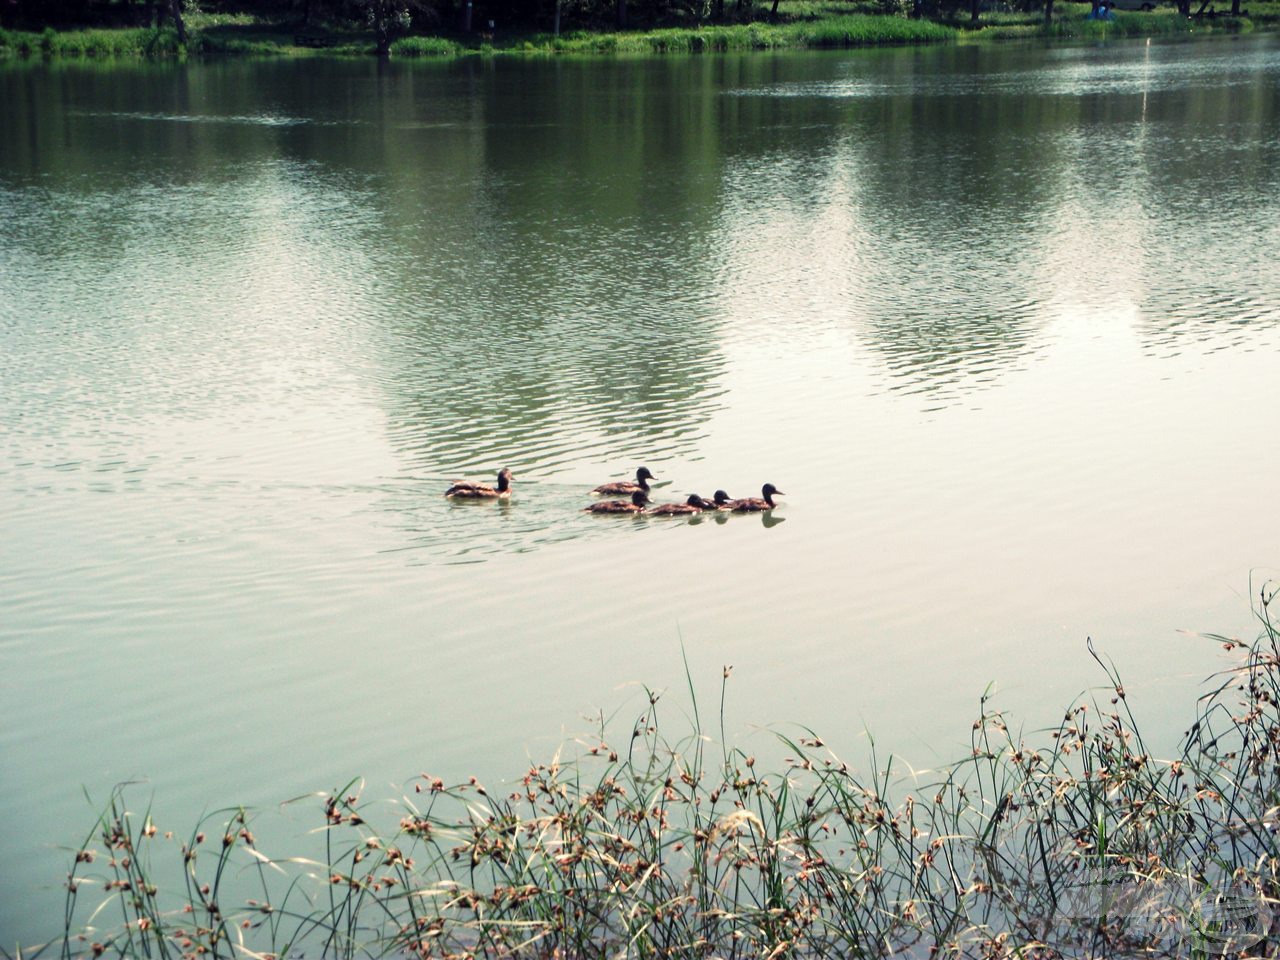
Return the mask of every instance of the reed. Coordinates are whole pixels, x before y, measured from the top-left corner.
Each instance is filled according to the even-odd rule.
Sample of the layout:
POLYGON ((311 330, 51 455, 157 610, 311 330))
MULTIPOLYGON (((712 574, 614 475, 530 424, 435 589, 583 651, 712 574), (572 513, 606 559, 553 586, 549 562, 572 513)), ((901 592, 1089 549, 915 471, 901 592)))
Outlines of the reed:
POLYGON ((667 735, 664 698, 651 691, 633 723, 611 735, 606 726, 500 789, 420 775, 395 805, 366 801, 357 783, 294 803, 314 805, 322 850, 283 858, 259 849, 246 810, 223 810, 179 837, 161 832, 148 811, 131 812, 120 787, 76 853, 68 878, 61 956, 256 957, 876 957, 898 954, 963 957, 1274 955, 1272 908, 1279 890, 1276 810, 1280 797, 1280 631, 1269 613, 1276 587, 1266 584, 1258 594, 1259 635, 1250 642, 1210 635, 1235 661, 1209 680, 1175 757, 1157 761, 1145 746, 1119 674, 1089 645, 1106 685, 1067 708, 1055 730, 1026 739, 983 697, 968 756, 934 773, 900 773, 897 761, 871 755, 861 771, 837 757, 814 732, 779 739, 788 758, 767 774, 753 757, 724 745, 724 701, 731 670, 722 673, 719 722, 704 723, 695 697, 675 737, 667 735))

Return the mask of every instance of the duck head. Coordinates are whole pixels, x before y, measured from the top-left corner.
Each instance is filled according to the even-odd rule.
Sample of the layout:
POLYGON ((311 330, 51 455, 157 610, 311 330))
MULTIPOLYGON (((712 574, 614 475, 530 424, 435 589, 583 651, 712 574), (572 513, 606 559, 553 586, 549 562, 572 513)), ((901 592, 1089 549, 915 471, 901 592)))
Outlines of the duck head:
POLYGON ((714 492, 713 497, 714 504, 717 506, 721 506, 729 502, 732 499, 724 489, 719 489, 714 492))
POLYGON ((763 497, 768 503, 772 504, 774 495, 785 495, 783 491, 778 490, 773 484, 767 483, 762 487, 762 493, 763 497))
POLYGON ((658 478, 651 473, 647 467, 641 466, 636 472, 636 478, 637 482, 643 483, 648 480, 657 480, 658 478))
POLYGON ((511 482, 514 478, 510 468, 504 468, 498 473, 497 482, 497 488, 499 492, 506 492, 510 487, 511 482))
POLYGON ((646 492, 642 491, 637 491, 632 494, 631 501, 633 505, 643 508, 650 502, 646 492))

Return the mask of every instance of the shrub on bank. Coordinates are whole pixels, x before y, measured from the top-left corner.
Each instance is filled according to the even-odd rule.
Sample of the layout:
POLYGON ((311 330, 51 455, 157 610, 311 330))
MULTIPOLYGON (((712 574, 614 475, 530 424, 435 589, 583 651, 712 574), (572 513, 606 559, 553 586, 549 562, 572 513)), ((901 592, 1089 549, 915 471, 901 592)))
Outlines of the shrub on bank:
POLYGON ((906 44, 938 42, 954 39, 957 33, 953 28, 927 20, 912 20, 899 17, 852 15, 819 21, 811 25, 801 25, 801 34, 806 46, 825 47, 839 47, 906 44))
POLYGON ((458 54, 462 49, 460 45, 454 41, 440 37, 422 36, 412 36, 398 39, 392 43, 390 52, 393 57, 417 57, 450 56, 458 54))

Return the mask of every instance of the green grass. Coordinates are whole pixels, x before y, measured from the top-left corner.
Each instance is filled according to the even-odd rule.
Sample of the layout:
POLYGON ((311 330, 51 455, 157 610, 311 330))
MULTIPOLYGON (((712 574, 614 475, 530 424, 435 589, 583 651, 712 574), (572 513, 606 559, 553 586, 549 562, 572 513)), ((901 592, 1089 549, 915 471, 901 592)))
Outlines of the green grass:
POLYGON ((254 818, 236 808, 169 835, 119 789, 71 859, 63 955, 147 956, 518 957, 922 957, 1205 956, 1243 953, 1266 933, 1280 887, 1277 803, 1280 798, 1280 632, 1268 611, 1277 587, 1271 583, 1259 595, 1260 634, 1251 641, 1209 635, 1235 658, 1191 706, 1191 728, 1170 760, 1151 755, 1116 669, 1091 649, 1105 683, 1092 697, 1071 704, 1051 730, 1024 736, 983 696, 966 756, 938 770, 915 771, 872 750, 861 769, 841 759, 812 731, 778 735, 785 760, 767 773, 755 758, 725 744, 723 704, 730 670, 723 671, 719 718, 703 718, 691 686, 675 738, 667 736, 667 702, 652 691, 628 724, 600 728, 495 790, 471 778, 451 784, 425 773, 410 781, 398 802, 369 801, 356 783, 297 801, 318 821, 311 845, 282 855, 259 846, 254 818))
POLYGON ((391 49, 392 56, 398 58, 437 57, 435 56, 454 56, 461 52, 463 48, 460 44, 452 40, 440 37, 424 36, 412 36, 399 39, 393 42, 391 49))
POLYGON ((181 52, 175 32, 168 28, 132 28, 128 29, 89 29, 65 31, 46 30, 42 33, 15 31, 0 31, 0 55, 6 52, 22 56, 38 56, 68 58, 158 58, 178 56, 181 52))
POLYGON ((1248 20, 1227 17, 1188 19, 1168 7, 1149 12, 1115 11, 1113 21, 1087 20, 1081 13, 1055 20, 1047 33, 1053 37, 1089 39, 1109 39, 1145 36, 1167 36, 1201 34, 1217 32, 1250 32, 1253 24, 1248 20))
MULTIPOLYGON (((547 33, 532 34, 514 39, 491 50, 497 53, 596 54, 636 55, 811 47, 844 47, 942 42, 955 38, 956 33, 953 29, 926 21, 914 21, 898 18, 853 14, 823 19, 780 23, 757 23, 599 33, 576 31, 557 37, 547 33)), ((402 39, 392 46, 392 56, 402 56, 410 41, 402 39)), ((469 48, 454 45, 457 52, 466 52, 469 48)))
MULTIPOLYGON (((1252 31, 1258 23, 1278 24, 1273 8, 1280 8, 1280 4, 1246 5, 1251 17, 1234 18, 1222 15, 1189 19, 1179 14, 1173 6, 1164 5, 1151 12, 1115 11, 1111 21, 1090 20, 1086 18, 1091 6, 1086 3, 1058 2, 1055 7, 1053 24, 1045 28, 1041 11, 1025 13, 984 13, 976 26, 963 19, 952 21, 965 40, 1004 40, 1037 37, 1100 40, 1147 36, 1169 36, 1252 31)), ((1220 11, 1230 7, 1217 2, 1220 11)))

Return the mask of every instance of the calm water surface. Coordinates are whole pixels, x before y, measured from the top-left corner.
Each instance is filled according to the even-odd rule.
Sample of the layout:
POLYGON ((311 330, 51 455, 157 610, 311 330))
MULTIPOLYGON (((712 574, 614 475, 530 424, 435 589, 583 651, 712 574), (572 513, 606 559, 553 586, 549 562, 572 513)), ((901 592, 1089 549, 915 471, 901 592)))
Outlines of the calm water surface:
POLYGON ((1280 313, 1280 42, 1268 37, 1182 45, 921 50, 627 61, 275 62, 167 66, 19 65, 0 69, 0 753, 10 801, 0 841, 0 944, 56 931, 65 852, 91 823, 90 794, 135 777, 178 829, 227 802, 264 806, 362 774, 378 798, 416 774, 514 776, 604 710, 626 728, 644 682, 682 699, 682 649, 708 702, 730 663, 729 737, 766 753, 769 723, 806 722, 855 759, 866 729, 923 765, 961 752, 984 687, 1034 729, 1100 676, 1083 649, 1088 635, 1121 666, 1136 707, 1175 733, 1193 683, 1217 665, 1213 647, 1178 630, 1251 631, 1246 593, 1276 563, 1280 313), (769 480, 788 493, 776 514, 685 522, 584 517, 587 489, 645 464, 663 479, 662 501, 723 488, 744 497, 769 480), (487 478, 507 464, 519 477, 511 504, 454 505, 439 495, 454 477, 487 478))

